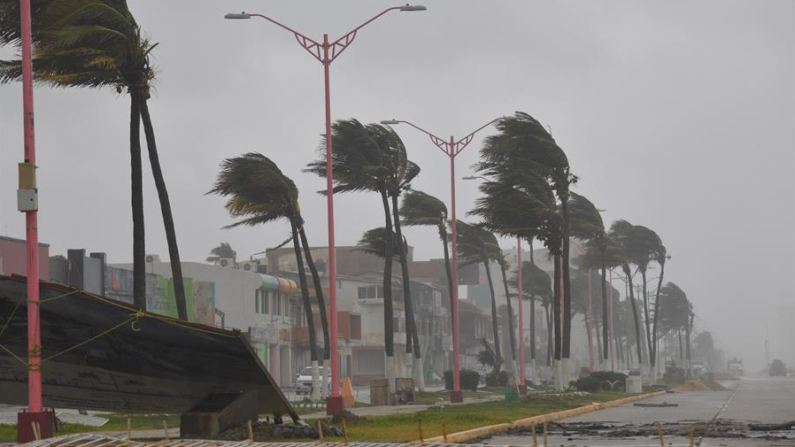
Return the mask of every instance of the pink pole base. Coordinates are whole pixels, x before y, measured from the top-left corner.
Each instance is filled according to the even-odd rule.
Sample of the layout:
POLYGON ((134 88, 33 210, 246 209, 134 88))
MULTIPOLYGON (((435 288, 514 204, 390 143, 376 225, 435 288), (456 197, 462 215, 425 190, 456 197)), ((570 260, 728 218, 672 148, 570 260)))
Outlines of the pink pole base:
POLYGON ((17 434, 17 443, 28 443, 36 440, 33 425, 34 421, 39 424, 41 439, 51 438, 53 434, 53 421, 51 412, 41 411, 43 412, 24 412, 18 413, 17 434))
POLYGON ((520 384, 519 387, 519 391, 520 395, 527 395, 528 393, 528 389, 527 385, 523 384, 520 384))
POLYGON ((344 408, 344 404, 342 396, 329 396, 326 401, 326 411, 327 415, 333 416, 341 412, 344 408))
POLYGON ((457 391, 451 391, 450 393, 450 397, 451 403, 462 403, 463 401, 463 392, 459 390, 457 391))

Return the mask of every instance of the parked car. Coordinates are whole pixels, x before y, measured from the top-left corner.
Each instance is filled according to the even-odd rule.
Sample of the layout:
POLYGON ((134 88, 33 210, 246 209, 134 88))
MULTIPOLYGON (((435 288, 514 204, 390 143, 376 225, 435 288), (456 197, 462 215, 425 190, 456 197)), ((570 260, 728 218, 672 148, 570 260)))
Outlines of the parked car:
MULTIPOLYGON (((301 395, 303 394, 310 395, 312 391, 313 377, 313 367, 306 367, 297 374, 296 381, 296 394, 301 395)), ((323 377, 324 366, 318 366, 318 374, 321 381, 323 377)), ((330 390, 331 382, 330 373, 329 376, 327 385, 330 390)))

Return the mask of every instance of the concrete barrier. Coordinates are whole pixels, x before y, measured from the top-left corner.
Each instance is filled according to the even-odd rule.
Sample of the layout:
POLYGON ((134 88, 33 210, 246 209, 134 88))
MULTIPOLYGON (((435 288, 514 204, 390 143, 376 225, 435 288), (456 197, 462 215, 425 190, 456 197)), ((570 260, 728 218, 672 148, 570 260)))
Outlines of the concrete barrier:
MULTIPOLYGON (((663 395, 667 392, 664 391, 650 393, 632 396, 625 398, 603 403, 596 403, 576 408, 525 418, 509 423, 491 425, 449 434, 447 436, 447 443, 463 443, 482 438, 493 436, 507 432, 511 428, 522 428, 534 425, 538 426, 553 421, 572 417, 603 409, 611 408, 622 405, 663 395)), ((437 437, 426 439, 425 443, 437 443, 444 442, 444 436, 437 436, 437 437)))

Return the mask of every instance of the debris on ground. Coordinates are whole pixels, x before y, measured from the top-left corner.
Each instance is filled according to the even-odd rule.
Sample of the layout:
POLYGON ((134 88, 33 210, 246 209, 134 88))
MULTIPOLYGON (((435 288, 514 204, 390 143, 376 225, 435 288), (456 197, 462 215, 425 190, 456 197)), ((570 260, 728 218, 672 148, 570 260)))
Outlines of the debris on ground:
POLYGON ((750 430, 755 431, 769 431, 790 430, 795 428, 795 421, 791 421, 780 424, 749 424, 750 430))
POLYGON ((705 392, 718 391, 711 387, 703 381, 699 380, 691 380, 682 385, 673 388, 674 391, 683 392, 705 392))
POLYGON ((716 371, 712 373, 713 375, 714 380, 739 380, 737 377, 730 373, 723 371, 716 371))
POLYGON ((637 402, 633 404, 633 405, 637 407, 650 407, 654 408, 663 407, 678 407, 678 403, 672 403, 664 402, 660 403, 648 402, 637 402))
POLYGON ((329 424, 336 425, 341 425, 343 417, 346 421, 346 425, 354 425, 367 424, 371 422, 370 420, 364 417, 355 414, 347 410, 342 410, 332 417, 329 424))
MULTIPOLYGON (((252 429, 254 437, 254 441, 268 441, 276 439, 319 439, 317 426, 313 426, 300 424, 273 424, 259 421, 253 424, 252 429)), ((242 424, 226 430, 218 436, 218 440, 244 441, 249 439, 249 433, 248 424, 242 424)), ((341 428, 333 427, 321 421, 321 425, 324 436, 342 436, 341 428)))

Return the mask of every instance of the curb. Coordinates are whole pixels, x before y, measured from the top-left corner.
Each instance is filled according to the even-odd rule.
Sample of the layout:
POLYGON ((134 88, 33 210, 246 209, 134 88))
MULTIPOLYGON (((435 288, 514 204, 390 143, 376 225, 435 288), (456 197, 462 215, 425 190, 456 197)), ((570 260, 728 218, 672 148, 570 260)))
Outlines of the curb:
MULTIPOLYGON (((614 407, 667 394, 665 391, 656 392, 638 395, 603 403, 596 403, 576 408, 530 417, 507 423, 499 424, 472 429, 454 433, 447 435, 446 443, 462 443, 507 432, 509 429, 517 427, 528 427, 543 424, 552 421, 576 416, 600 410, 614 407)), ((444 436, 438 436, 424 440, 427 443, 440 443, 445 442, 444 436)))

